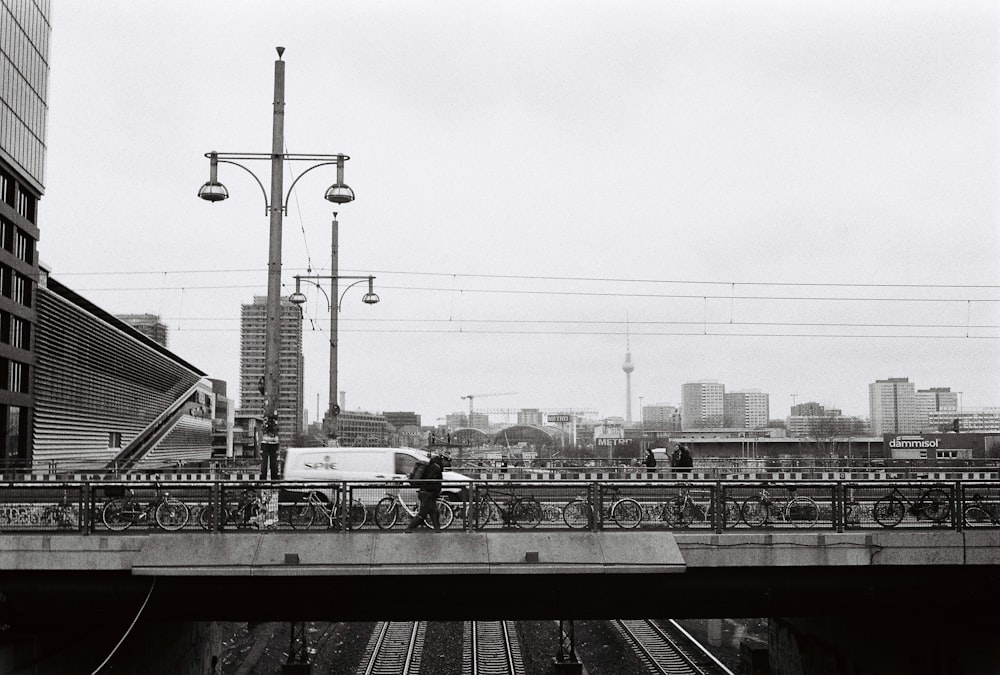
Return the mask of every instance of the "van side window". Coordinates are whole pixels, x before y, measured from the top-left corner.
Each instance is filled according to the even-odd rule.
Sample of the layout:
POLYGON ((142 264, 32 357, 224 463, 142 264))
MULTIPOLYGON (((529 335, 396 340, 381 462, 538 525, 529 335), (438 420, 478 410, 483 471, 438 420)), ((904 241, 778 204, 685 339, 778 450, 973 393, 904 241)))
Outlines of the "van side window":
POLYGON ((408 454, 400 453, 395 453, 394 468, 394 473, 409 476, 413 469, 416 463, 416 459, 408 454))

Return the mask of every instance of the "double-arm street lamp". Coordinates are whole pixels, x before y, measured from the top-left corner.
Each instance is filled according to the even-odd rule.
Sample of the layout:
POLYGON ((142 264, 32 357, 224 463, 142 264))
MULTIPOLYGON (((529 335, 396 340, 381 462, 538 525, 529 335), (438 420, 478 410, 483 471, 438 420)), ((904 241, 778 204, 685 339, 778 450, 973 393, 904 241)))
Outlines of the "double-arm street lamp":
POLYGON ((324 198, 335 204, 345 204, 354 200, 354 192, 343 180, 344 163, 350 158, 346 155, 290 154, 284 152, 284 106, 285 64, 281 59, 285 48, 277 47, 278 58, 274 65, 274 87, 272 149, 270 153, 224 153, 213 151, 206 154, 210 161, 210 178, 198 191, 199 197, 212 203, 228 199, 228 190, 218 179, 218 164, 222 163, 235 165, 248 172, 256 181, 264 194, 265 209, 270 218, 267 298, 266 302, 264 396, 263 410, 265 417, 276 416, 279 400, 279 377, 282 245, 282 218, 287 212, 288 199, 296 183, 307 173, 318 167, 332 165, 337 166, 337 180, 326 191, 324 198), (268 160, 271 164, 270 198, 260 179, 240 161, 268 160), (285 162, 312 162, 311 166, 297 176, 286 193, 283 186, 283 167, 285 162))
POLYGON ((339 276, 338 242, 339 226, 335 212, 332 224, 331 275, 295 275, 295 292, 288 297, 291 303, 302 306, 306 301, 306 297, 301 291, 301 282, 305 281, 315 286, 324 293, 330 310, 329 401, 325 423, 329 445, 336 445, 338 428, 337 417, 340 413, 338 402, 338 317, 344 297, 349 288, 368 280, 368 291, 362 298, 362 302, 369 305, 377 304, 380 300, 373 288, 374 276, 339 276), (354 280, 343 291, 339 293, 339 280, 354 280), (328 295, 325 289, 317 282, 321 280, 330 280, 330 291, 328 295))

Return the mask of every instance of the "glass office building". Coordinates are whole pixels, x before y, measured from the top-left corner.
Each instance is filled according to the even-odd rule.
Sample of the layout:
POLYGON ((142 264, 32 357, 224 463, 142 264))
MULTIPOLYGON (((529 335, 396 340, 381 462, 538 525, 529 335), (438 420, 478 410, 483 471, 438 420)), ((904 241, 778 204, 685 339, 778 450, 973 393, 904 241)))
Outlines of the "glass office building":
POLYGON ((0 0, 0 423, 4 426, 0 439, 0 470, 30 466, 30 433, 34 408, 33 382, 35 362, 34 335, 37 318, 35 303, 37 280, 39 276, 36 248, 39 235, 36 218, 38 202, 44 191, 45 148, 49 67, 50 5, 49 0, 0 0))

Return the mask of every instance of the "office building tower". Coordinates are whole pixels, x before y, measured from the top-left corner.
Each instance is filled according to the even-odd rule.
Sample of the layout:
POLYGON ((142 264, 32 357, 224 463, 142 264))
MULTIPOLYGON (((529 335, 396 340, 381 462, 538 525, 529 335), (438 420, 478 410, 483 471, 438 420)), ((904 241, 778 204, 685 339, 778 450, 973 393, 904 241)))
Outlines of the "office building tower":
POLYGON ((34 388, 35 330, 38 319, 36 304, 36 281, 40 275, 36 250, 39 237, 37 206, 44 192, 48 77, 49 73, 50 3, 46 0, 25 1, 0 0, 0 149, 0 279, 3 285, 0 297, 0 381, 5 384, 0 390, 0 467, 21 468, 30 465, 31 444, 30 439, 35 406, 34 388))
POLYGON ((754 390, 739 392, 724 392, 724 426, 728 428, 741 429, 757 429, 766 428, 769 418, 769 394, 754 390))
MULTIPOLYGON (((283 448, 291 445, 294 436, 303 430, 304 380, 304 364, 302 352, 302 322, 299 307, 282 298, 279 331, 280 348, 278 358, 280 375, 277 409, 280 444, 283 448)), ((240 367, 240 416, 262 416, 264 411, 263 381, 265 369, 266 335, 266 296, 255 296, 253 304, 244 304, 241 308, 240 367)))
POLYGON ((672 431, 681 429, 681 417, 679 409, 675 406, 660 404, 642 406, 641 415, 642 426, 645 431, 672 431))
POLYGON ((545 424, 544 414, 538 409, 523 408, 517 412, 517 425, 528 425, 541 426, 545 424))
POLYGON ((933 431, 930 419, 931 413, 943 412, 958 413, 958 392, 952 392, 948 386, 921 390, 917 390, 916 395, 917 414, 918 418, 917 423, 920 430, 933 431))
POLYGON ((689 430, 707 428, 721 428, 724 424, 724 385, 713 381, 704 381, 682 384, 681 420, 682 430, 689 430))
POLYGON ((116 317, 164 347, 168 347, 168 329, 166 325, 160 321, 160 315, 148 314, 121 314, 116 317))
POLYGON ((877 436, 889 433, 913 433, 918 431, 917 409, 915 387, 907 378, 889 378, 885 380, 879 380, 869 385, 870 420, 872 434, 877 436))

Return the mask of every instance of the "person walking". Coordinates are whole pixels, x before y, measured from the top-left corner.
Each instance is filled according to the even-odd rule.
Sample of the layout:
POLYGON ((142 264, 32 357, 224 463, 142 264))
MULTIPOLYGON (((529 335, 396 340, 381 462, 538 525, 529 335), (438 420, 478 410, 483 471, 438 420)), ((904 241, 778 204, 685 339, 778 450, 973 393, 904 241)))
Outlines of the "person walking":
POLYGON ((261 447, 261 467, 260 476, 262 480, 267 480, 270 468, 271 480, 279 479, 278 468, 279 429, 276 417, 272 415, 268 415, 265 419, 262 426, 261 447))
POLYGON ((441 490, 441 479, 443 474, 444 458, 440 453, 436 453, 430 459, 417 486, 418 490, 419 508, 416 514, 405 529, 406 532, 412 532, 424 522, 425 518, 429 518, 434 531, 440 531, 440 524, 437 503, 441 490))
POLYGON ((689 450, 686 445, 681 444, 676 452, 676 459, 674 463, 674 468, 676 471, 685 473, 690 472, 693 465, 693 458, 689 450))
POLYGON ((651 449, 647 449, 646 455, 644 463, 648 470, 651 471, 655 469, 657 464, 657 461, 651 449))

